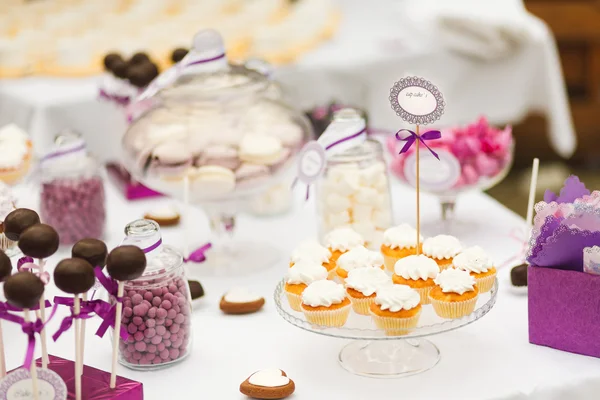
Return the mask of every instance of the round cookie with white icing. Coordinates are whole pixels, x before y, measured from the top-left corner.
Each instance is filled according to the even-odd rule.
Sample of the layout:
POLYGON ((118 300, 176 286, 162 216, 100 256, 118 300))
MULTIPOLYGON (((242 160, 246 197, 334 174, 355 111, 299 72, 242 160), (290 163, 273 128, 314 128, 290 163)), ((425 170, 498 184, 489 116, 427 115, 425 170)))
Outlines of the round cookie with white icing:
POLYGON ((269 400, 270 399, 282 399, 287 397, 294 393, 295 389, 295 385, 294 381, 290 379, 284 371, 277 369, 266 369, 257 371, 244 381, 240 386, 240 392, 245 395, 252 398, 269 400))
POLYGON ((152 220, 158 223, 161 227, 174 226, 180 223, 180 215, 177 209, 173 206, 167 206, 165 207, 157 208, 149 211, 144 215, 144 219, 152 220))
POLYGON ((460 241, 456 237, 448 235, 440 235, 426 239, 423 243, 423 254, 433 259, 439 265, 442 270, 451 266, 454 257, 461 252, 462 248, 460 241))
POLYGON ((256 294, 245 288, 234 288, 222 296, 219 307, 225 314, 247 314, 259 311, 265 305, 265 300, 263 297, 256 294))

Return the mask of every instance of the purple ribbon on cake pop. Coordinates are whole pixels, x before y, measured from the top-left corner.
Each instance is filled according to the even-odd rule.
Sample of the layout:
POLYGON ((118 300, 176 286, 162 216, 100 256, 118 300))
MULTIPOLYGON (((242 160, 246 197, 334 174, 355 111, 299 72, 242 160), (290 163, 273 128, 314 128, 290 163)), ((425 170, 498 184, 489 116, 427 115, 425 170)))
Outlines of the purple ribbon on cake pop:
POLYGON ((440 139, 442 135, 439 130, 431 130, 424 133, 420 135, 415 132, 408 129, 402 129, 395 133, 396 139, 402 141, 406 142, 403 147, 400 151, 400 154, 407 152, 414 143, 418 140, 428 149, 435 158, 439 160, 439 157, 437 153, 427 145, 425 141, 429 140, 433 140, 440 139), (401 132, 407 132, 410 134, 403 138, 399 136, 401 132))
POLYGON ((20 324, 23 332, 28 336, 28 342, 23 368, 30 369, 33 360, 36 342, 35 333, 40 334, 45 327, 55 314, 57 307, 56 303, 53 307, 51 313, 44 324, 41 319, 36 318, 36 320, 31 322, 26 322, 24 318, 18 315, 7 313, 0 313, 0 319, 2 319, 20 324))
POLYGON ((105 315, 110 311, 111 305, 107 302, 103 300, 80 301, 80 311, 78 315, 74 315, 74 298, 68 297, 56 296, 54 299, 54 303, 58 305, 64 305, 70 307, 71 314, 63 319, 59 328, 52 337, 54 341, 55 341, 72 326, 73 321, 76 319, 88 319, 93 317, 93 314, 100 315, 105 315))
POLYGON ((530 230, 522 227, 520 228, 515 228, 509 233, 509 237, 514 240, 521 244, 521 247, 517 253, 508 259, 503 263, 499 267, 499 269, 510 265, 516 262, 525 262, 526 260, 529 247, 529 242, 530 230))
POLYGON ((99 97, 105 99, 109 101, 113 101, 119 105, 122 106, 127 106, 130 102, 130 97, 128 96, 124 96, 112 95, 108 93, 103 89, 99 89, 99 97))
MULTIPOLYGON (((116 303, 111 306, 109 303, 103 302, 109 305, 108 311, 105 305, 95 310, 96 313, 103 321, 97 330, 96 335, 102 338, 110 326, 113 328, 116 326, 116 303)), ((98 266, 93 269, 96 277, 100 283, 115 300, 117 302, 122 302, 123 298, 118 296, 118 281, 104 275, 101 267, 98 266)), ((123 340, 127 340, 129 335, 126 329, 121 324, 120 335, 123 340)), ((93 303, 99 300, 93 300, 89 303, 99 304, 100 303, 93 303)))
POLYGON ((39 277, 46 286, 50 281, 50 275, 47 271, 41 273, 39 265, 35 264, 31 257, 23 257, 18 260, 17 265, 17 270, 20 272, 30 272, 39 277))
POLYGON ((211 248, 213 244, 209 243, 206 243, 206 244, 191 252, 188 257, 184 257, 184 262, 188 262, 201 263, 205 261, 206 257, 205 252, 211 248))

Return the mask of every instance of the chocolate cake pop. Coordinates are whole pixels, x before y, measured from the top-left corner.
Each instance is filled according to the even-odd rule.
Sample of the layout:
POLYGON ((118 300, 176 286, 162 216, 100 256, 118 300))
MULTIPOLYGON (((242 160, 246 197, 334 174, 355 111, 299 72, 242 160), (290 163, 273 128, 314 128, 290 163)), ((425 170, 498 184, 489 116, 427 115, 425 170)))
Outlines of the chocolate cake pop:
POLYGON ((190 291, 191 298, 194 300, 200 298, 204 296, 204 290, 200 282, 196 280, 188 280, 188 283, 190 291))
POLYGON ((155 64, 146 63, 132 66, 128 69, 127 78, 131 84, 139 88, 147 86, 152 80, 158 76, 158 69, 155 64))
POLYGON ((16 307, 27 309, 35 307, 39 302, 44 292, 44 284, 40 278, 34 274, 24 271, 22 272, 18 272, 6 278, 4 285, 4 293, 8 303, 16 307))
POLYGON ((122 79, 126 79, 128 75, 128 71, 129 67, 127 63, 126 62, 122 60, 113 62, 111 71, 114 75, 116 77, 122 79))
POLYGON ((4 281, 7 277, 11 275, 12 269, 12 264, 10 258, 2 251, 0 251, 0 282, 4 281))
POLYGON ((36 224, 23 231, 19 238, 18 245, 22 252, 27 256, 40 259, 46 258, 57 252, 59 245, 59 235, 51 226, 44 224, 36 224))
POLYGON ((129 61, 130 66, 131 65, 138 65, 146 63, 150 63, 151 61, 149 57, 146 53, 142 52, 138 52, 133 55, 129 61))
POLYGON ((146 258, 144 252, 138 247, 130 245, 124 245, 116 248, 110 252, 107 258, 107 271, 112 278, 118 281, 124 281, 137 279, 142 275, 146 267, 146 258))
POLYGON ((180 61, 188 54, 188 50, 184 48, 177 48, 172 52, 171 56, 171 60, 174 62, 172 63, 176 63, 180 61))
POLYGON ((70 294, 78 294, 86 292, 95 284, 95 277, 92 265, 84 259, 78 258, 70 258, 62 260, 58 263, 54 271, 54 280, 58 288, 63 291, 70 294))
POLYGON ((21 235, 25 230, 33 225, 40 223, 39 215, 35 211, 25 208, 18 208, 7 215, 4 221, 4 232, 7 238, 14 241, 18 241, 21 235))
POLYGON ((85 260, 94 267, 98 266, 102 268, 106 265, 106 261, 108 253, 106 244, 101 240, 90 238, 79 240, 72 248, 72 258, 79 258, 85 260))
POLYGON ((113 64, 120 61, 122 62, 124 61, 121 55, 117 53, 109 53, 104 57, 103 62, 104 66, 107 71, 113 71, 113 64))

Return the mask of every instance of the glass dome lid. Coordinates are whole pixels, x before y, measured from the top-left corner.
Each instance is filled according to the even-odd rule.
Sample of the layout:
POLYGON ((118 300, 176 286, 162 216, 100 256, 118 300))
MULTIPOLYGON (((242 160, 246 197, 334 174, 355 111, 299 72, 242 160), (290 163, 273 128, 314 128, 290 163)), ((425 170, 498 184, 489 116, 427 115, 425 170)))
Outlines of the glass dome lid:
POLYGON ((268 74, 254 68, 228 63, 222 39, 216 31, 206 30, 195 35, 192 48, 186 57, 173 67, 159 75, 137 99, 136 104, 147 103, 150 108, 133 121, 123 139, 125 165, 135 178, 151 188, 174 197, 184 197, 184 181, 189 183, 187 192, 192 202, 216 201, 244 197, 259 192, 282 176, 284 171, 293 164, 293 157, 312 136, 311 126, 300 111, 295 110, 278 98, 269 95, 268 87, 273 83, 268 74))

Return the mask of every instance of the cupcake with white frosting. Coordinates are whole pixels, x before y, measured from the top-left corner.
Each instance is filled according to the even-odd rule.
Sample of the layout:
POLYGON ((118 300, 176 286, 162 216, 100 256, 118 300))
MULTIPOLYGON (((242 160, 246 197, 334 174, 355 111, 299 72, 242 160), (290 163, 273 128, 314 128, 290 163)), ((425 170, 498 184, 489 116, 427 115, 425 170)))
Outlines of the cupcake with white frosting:
POLYGON ((438 264, 430 258, 422 254, 420 255, 411 255, 401 259, 396 262, 394 268, 394 273, 392 279, 394 284, 406 285, 412 288, 418 292, 421 298, 421 304, 430 304, 428 296, 429 292, 435 285, 434 279, 436 278, 440 271, 438 264))
POLYGON ((318 263, 307 261, 300 261, 292 267, 288 269, 286 276, 286 283, 284 289, 291 308, 296 311, 301 311, 300 305, 302 300, 301 297, 304 290, 312 283, 319 280, 323 280, 327 279, 328 275, 327 269, 318 263))
POLYGON ((10 124, 0 128, 0 153, 2 156, 0 159, 0 181, 10 185, 14 184, 21 180, 28 172, 30 167, 32 155, 32 144, 27 135, 27 133, 14 124, 10 124))
POLYGON ((417 241, 417 231, 407 224, 402 224, 386 230, 383 235, 383 243, 381 247, 381 253, 383 253, 385 265, 388 270, 393 271, 395 263, 400 259, 417 253, 417 248, 422 245, 423 237, 419 234, 419 241, 417 241))
POLYGON ((369 315, 369 307, 373 302, 376 295, 376 291, 383 286, 391 283, 390 277, 381 269, 368 267, 363 267, 349 271, 348 276, 345 281, 346 291, 352 303, 353 310, 357 313, 363 315, 369 315))
POLYGON ((329 280, 320 280, 310 284, 302 293, 302 301, 301 308, 308 322, 319 326, 340 327, 345 324, 349 315, 351 307, 351 303, 347 296, 344 286, 329 280))
POLYGON ((339 258, 336 262, 337 266, 335 271, 339 279, 343 282, 348 277, 348 273, 353 270, 359 268, 368 267, 381 269, 385 269, 383 257, 379 252, 369 250, 363 246, 358 246, 343 254, 339 258))
POLYGON ((441 272, 434 280, 437 285, 429 292, 429 298, 436 313, 443 318, 454 319, 463 317, 472 313, 475 308, 479 292, 474 277, 469 274, 469 272, 453 268, 449 268, 441 272))
POLYGON ((336 262, 339 257, 343 254, 356 247, 365 245, 365 242, 361 235, 356 232, 352 229, 347 227, 341 227, 343 228, 338 228, 331 231, 325 236, 325 244, 331 252, 331 261, 336 262))
POLYGON ((448 268, 452 265, 453 258, 462 251, 462 247, 459 241, 456 237, 448 235, 439 235, 434 237, 426 239, 423 243, 422 250, 423 250, 423 254, 433 259, 439 266, 441 270, 448 268))
POLYGON ((494 283, 497 271, 493 264, 493 262, 486 252, 480 246, 474 246, 464 250, 453 259, 453 266, 457 269, 463 270, 469 272, 475 279, 480 293, 484 293, 490 291, 494 283))
POLYGON ((377 290, 376 296, 373 303, 370 306, 370 314, 379 329, 383 329, 388 336, 396 336, 408 334, 417 326, 422 308, 419 295, 416 291, 405 285, 386 285, 377 290))
POLYGON ((292 251, 290 262, 290 267, 294 266, 297 263, 304 261, 313 262, 321 265, 326 268, 329 273, 329 279, 333 279, 335 276, 335 269, 336 265, 335 262, 330 262, 331 256, 331 252, 328 248, 323 246, 315 240, 308 239, 302 242, 292 251))

